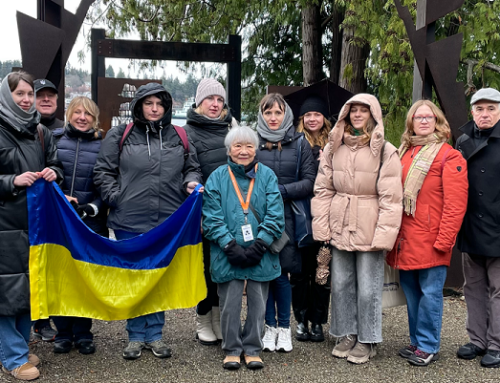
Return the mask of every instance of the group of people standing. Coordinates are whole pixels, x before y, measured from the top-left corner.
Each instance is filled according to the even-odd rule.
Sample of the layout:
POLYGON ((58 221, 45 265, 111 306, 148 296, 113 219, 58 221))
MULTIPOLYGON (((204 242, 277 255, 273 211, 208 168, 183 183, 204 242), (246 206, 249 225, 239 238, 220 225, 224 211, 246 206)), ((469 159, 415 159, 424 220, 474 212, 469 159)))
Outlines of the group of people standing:
MULTIPOLYGON (((239 369, 243 360, 248 369, 262 369, 261 351, 291 352, 292 348, 291 307, 297 322, 295 338, 300 341, 324 342, 323 326, 331 312, 330 334, 339 339, 331 354, 355 364, 367 363, 376 353, 376 345, 382 341, 382 296, 385 255, 388 265, 400 270, 401 285, 407 298, 410 342, 398 352, 413 365, 424 366, 438 359, 443 303, 442 292, 456 237, 464 254, 465 294, 469 309, 467 329, 471 342, 461 347, 456 355, 467 360, 483 354, 481 364, 486 367, 500 367, 500 331, 494 318, 497 308, 498 273, 495 248, 499 223, 495 207, 500 201, 490 187, 499 170, 496 151, 500 116, 500 92, 483 88, 471 98, 473 121, 466 126, 455 150, 447 143, 452 133, 443 113, 430 101, 420 100, 409 109, 400 149, 385 141, 381 106, 375 97, 364 93, 352 97, 343 107, 332 129, 325 101, 316 96, 304 100, 296 128, 291 108, 280 94, 268 94, 260 101, 256 131, 238 124, 229 111, 224 86, 212 78, 201 80, 184 128, 171 125, 172 98, 165 88, 152 82, 139 88, 130 106, 134 122, 114 128, 102 140, 97 104, 85 97, 76 97, 67 108, 65 126, 55 119, 56 87, 46 79, 33 81, 27 73, 15 72, 5 77, 0 88, 0 248, 0 296, 0 357, 4 372, 22 380, 37 379, 39 359, 27 349, 30 333, 26 188, 40 178, 58 183, 76 212, 93 231, 106 237, 110 227, 118 240, 135 237, 155 227, 169 217, 201 182, 204 195, 202 226, 207 297, 196 307, 196 337, 203 346, 222 344, 225 369, 239 369), (300 248, 295 238, 294 203, 310 199, 314 243, 300 248), (317 282, 318 253, 331 254, 330 275, 326 283, 317 282), (242 298, 245 293, 248 309, 243 328, 241 321, 242 298)), ((54 353, 67 353, 74 347, 82 354, 95 353, 90 318, 53 317, 58 335, 47 320, 34 323, 34 334, 45 340, 54 340, 54 353)), ((138 359, 145 348, 160 358, 170 357, 172 351, 162 337, 164 312, 127 319, 128 344, 123 351, 124 359, 138 359)))

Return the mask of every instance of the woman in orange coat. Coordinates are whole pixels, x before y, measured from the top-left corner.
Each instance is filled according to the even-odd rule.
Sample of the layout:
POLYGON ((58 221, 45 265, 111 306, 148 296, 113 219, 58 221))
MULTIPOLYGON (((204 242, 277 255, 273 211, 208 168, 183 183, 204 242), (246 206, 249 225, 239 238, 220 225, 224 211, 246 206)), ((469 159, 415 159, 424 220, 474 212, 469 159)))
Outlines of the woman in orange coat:
POLYGON ((401 228, 393 250, 387 255, 387 263, 394 268, 400 269, 400 282, 406 296, 409 323, 410 345, 400 350, 399 355, 407 359, 411 364, 425 366, 438 359, 443 306, 443 298, 442 291, 451 257, 452 249, 466 210, 468 187, 466 162, 459 152, 446 143, 450 136, 449 125, 441 110, 429 100, 419 100, 409 110, 406 121, 406 129, 402 137, 402 144, 399 149, 402 165, 403 199, 404 211, 401 228))

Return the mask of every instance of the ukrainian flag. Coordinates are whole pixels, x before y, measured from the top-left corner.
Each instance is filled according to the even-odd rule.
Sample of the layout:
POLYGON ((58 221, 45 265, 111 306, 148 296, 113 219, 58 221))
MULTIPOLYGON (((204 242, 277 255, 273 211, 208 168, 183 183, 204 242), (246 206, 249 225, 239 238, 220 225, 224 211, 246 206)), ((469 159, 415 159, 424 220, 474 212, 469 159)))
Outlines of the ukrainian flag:
POLYGON ((206 297, 200 226, 202 203, 202 194, 196 189, 171 217, 160 225, 148 232, 132 239, 117 241, 102 237, 90 230, 77 215, 57 185, 39 179, 28 191, 30 258, 31 314, 33 320, 55 316, 71 316, 92 318, 104 320, 121 320, 166 310, 192 307, 206 297))

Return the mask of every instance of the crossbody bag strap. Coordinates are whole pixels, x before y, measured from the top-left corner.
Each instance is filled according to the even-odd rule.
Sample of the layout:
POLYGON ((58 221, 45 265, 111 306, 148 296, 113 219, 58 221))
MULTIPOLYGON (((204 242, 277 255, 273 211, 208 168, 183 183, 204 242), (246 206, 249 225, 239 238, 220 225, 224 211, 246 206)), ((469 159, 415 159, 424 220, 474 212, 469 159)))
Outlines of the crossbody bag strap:
POLYGON ((45 160, 46 156, 45 155, 45 151, 44 136, 42 126, 41 124, 38 124, 37 127, 39 138, 41 145, 43 157, 43 162, 45 167, 45 160))
POLYGON ((298 154, 297 156, 298 160, 296 170, 295 178, 295 182, 297 182, 299 179, 299 173, 300 169, 302 152, 301 147, 304 137, 302 134, 298 140, 298 154))

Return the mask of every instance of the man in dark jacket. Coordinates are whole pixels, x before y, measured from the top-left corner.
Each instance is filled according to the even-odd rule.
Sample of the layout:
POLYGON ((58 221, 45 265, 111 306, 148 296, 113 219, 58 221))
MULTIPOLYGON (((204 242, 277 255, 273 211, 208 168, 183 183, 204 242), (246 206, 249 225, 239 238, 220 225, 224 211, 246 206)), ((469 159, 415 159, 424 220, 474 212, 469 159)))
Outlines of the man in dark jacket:
POLYGON ((467 327, 470 343, 460 347, 456 355, 463 359, 473 359, 479 355, 484 355, 481 360, 482 367, 500 367, 500 212, 500 186, 498 182, 500 175, 500 92, 490 87, 478 91, 471 100, 473 120, 459 129, 464 133, 457 141, 456 146, 467 161, 469 186, 468 207, 458 239, 458 247, 463 252, 464 274, 465 279, 464 292, 468 310, 467 327))
MULTIPOLYGON (((172 99, 164 87, 156 83, 150 83, 140 87, 130 107, 135 120, 132 128, 122 125, 110 130, 103 141, 94 169, 94 182, 100 193, 103 200, 110 208, 107 222, 118 240, 132 238, 148 231, 157 226, 175 212, 188 196, 202 180, 202 176, 193 141, 184 142, 182 135, 185 131, 177 131, 171 123, 172 99)), ((154 355, 160 358, 171 357, 171 350, 162 339, 162 330, 164 323, 164 312, 158 312, 127 320, 127 329, 129 336, 129 343, 121 355, 126 359, 138 359, 144 348, 151 349, 154 355)))
POLYGON ((55 129, 64 127, 64 121, 56 118, 58 91, 57 87, 50 81, 46 79, 38 79, 34 81, 36 96, 36 108, 41 115, 41 124, 45 125, 51 131, 55 129))

